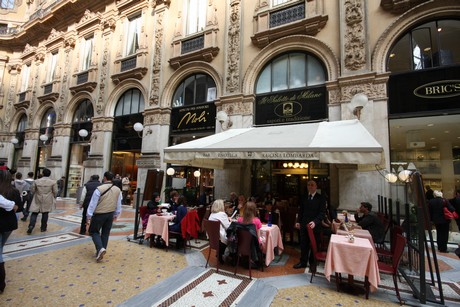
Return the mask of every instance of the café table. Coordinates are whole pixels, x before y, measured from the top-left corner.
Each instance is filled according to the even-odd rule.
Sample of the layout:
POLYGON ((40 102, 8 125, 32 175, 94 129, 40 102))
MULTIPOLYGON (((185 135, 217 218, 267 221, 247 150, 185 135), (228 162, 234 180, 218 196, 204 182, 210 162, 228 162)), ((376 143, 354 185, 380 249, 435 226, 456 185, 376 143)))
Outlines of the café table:
MULTIPOLYGON (((378 266, 378 257, 374 247, 368 239, 366 238, 355 237, 353 243, 350 242, 347 236, 333 234, 331 237, 326 257, 324 273, 328 281, 330 281, 330 275, 335 271, 337 279, 337 273, 344 273, 349 274, 349 284, 353 282, 353 278, 350 277, 355 276, 365 277, 365 287, 369 286, 371 292, 376 291, 380 282, 380 276, 378 266)), ((337 290, 339 291, 339 281, 336 279, 337 290)), ((366 292, 366 299, 367 297, 367 290, 366 292)))
POLYGON ((156 235, 160 235, 165 242, 166 246, 170 245, 169 244, 169 222, 175 218, 175 215, 167 213, 163 213, 159 214, 154 214, 150 215, 145 232, 145 239, 150 238, 150 247, 153 247, 153 240, 150 236, 156 235))
MULTIPOLYGON (((368 239, 375 250, 375 245, 372 236, 368 230, 362 229, 353 229, 352 232, 355 237, 359 237, 361 238, 368 239)), ((349 232, 342 230, 339 229, 337 232, 337 235, 348 235, 349 232)))
POLYGON ((275 249, 277 248, 278 255, 280 255, 284 249, 284 244, 283 246, 282 238, 279 227, 274 224, 270 226, 263 224, 260 230, 261 244, 261 249, 265 256, 265 262, 266 266, 269 266, 271 262, 275 259, 275 249))

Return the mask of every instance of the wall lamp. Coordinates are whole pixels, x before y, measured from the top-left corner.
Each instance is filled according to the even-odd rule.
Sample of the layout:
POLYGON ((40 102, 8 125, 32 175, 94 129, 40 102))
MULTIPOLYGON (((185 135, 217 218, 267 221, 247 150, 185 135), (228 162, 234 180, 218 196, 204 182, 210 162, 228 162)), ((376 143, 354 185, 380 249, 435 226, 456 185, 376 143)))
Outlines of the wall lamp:
MULTIPOLYGON (((88 130, 84 129, 80 129, 78 132, 79 136, 83 138, 84 140, 89 134, 88 130)), ((91 136, 89 140, 87 141, 90 142, 94 139, 97 139, 97 135, 93 134, 91 134, 91 136)))
POLYGON ((50 145, 45 143, 49 140, 49 138, 47 134, 43 134, 39 136, 40 141, 42 141, 43 145, 50 145))
POLYGON ((10 141, 13 145, 14 143, 14 145, 19 143, 19 140, 15 137, 13 137, 10 141))
POLYGON ((233 123, 225 111, 218 111, 216 115, 216 120, 220 123, 223 130, 226 130, 232 127, 233 123), (225 127, 224 125, 225 123, 225 127))
POLYGON ((146 131, 145 135, 142 135, 141 133, 144 129, 144 127, 142 123, 138 122, 136 122, 133 127, 133 129, 137 132, 139 137, 141 137, 141 138, 153 133, 153 132, 149 127, 146 131))
POLYGON ((172 176, 175 174, 175 169, 171 167, 167 169, 166 172, 167 175, 172 176))
POLYGON ((357 117, 358 120, 360 120, 360 118, 362 110, 364 107, 368 102, 368 98, 366 94, 362 93, 358 93, 354 95, 351 100, 351 106, 354 107, 352 111, 353 115, 357 117))

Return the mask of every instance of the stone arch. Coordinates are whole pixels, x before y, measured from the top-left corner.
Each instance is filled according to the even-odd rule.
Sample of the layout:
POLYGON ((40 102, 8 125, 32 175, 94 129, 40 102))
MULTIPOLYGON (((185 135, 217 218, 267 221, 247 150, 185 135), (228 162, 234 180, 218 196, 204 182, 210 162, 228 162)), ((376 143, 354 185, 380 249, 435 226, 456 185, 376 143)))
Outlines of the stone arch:
MULTIPOLYGON (((29 117, 27 114, 27 110, 24 108, 19 108, 11 120, 10 131, 8 132, 15 133, 19 122, 22 117, 22 115, 26 115, 26 118, 29 123, 29 117)), ((32 127, 28 127, 29 130, 32 127)))
POLYGON ((142 83, 136 80, 126 80, 120 83, 111 93, 108 98, 108 100, 103 111, 103 116, 108 117, 114 117, 115 108, 119 98, 124 94, 127 90, 135 88, 139 90, 143 96, 145 104, 147 105, 148 97, 147 93, 142 83))
POLYGON ((404 33, 412 27, 422 22, 444 17, 460 17, 460 7, 457 0, 446 0, 439 2, 428 2, 420 5, 402 15, 391 24, 383 33, 377 43, 372 54, 372 70, 378 73, 385 72, 387 71, 386 66, 387 57, 394 42, 404 33))
POLYGON ((222 94, 222 77, 218 73, 209 63, 203 62, 191 62, 179 68, 171 77, 166 84, 164 88, 160 102, 160 106, 164 108, 170 108, 173 95, 179 83, 186 77, 192 74, 199 73, 205 73, 212 77, 216 84, 216 97, 220 97, 222 94))
POLYGON ((66 112, 64 113, 63 122, 64 123, 72 124, 74 115, 76 110, 81 102, 86 99, 90 100, 93 107, 94 114, 96 114, 96 110, 95 99, 93 96, 86 92, 81 92, 72 97, 72 98, 69 102, 66 109, 66 112))
POLYGON ((328 80, 326 81, 332 81, 337 79, 339 75, 339 65, 338 58, 334 53, 331 48, 321 41, 314 37, 301 35, 294 35, 279 39, 268 45, 267 45, 251 63, 248 67, 243 79, 243 94, 252 94, 254 91, 255 83, 261 71, 266 64, 268 62, 278 55, 286 52, 299 51, 306 51, 316 56, 322 63, 325 67, 328 80))
POLYGON ((56 109, 53 103, 49 101, 44 103, 37 109, 36 114, 38 116, 34 116, 32 127, 28 127, 31 128, 38 129, 40 128, 40 124, 45 113, 49 108, 53 108, 57 115, 57 113, 56 109))

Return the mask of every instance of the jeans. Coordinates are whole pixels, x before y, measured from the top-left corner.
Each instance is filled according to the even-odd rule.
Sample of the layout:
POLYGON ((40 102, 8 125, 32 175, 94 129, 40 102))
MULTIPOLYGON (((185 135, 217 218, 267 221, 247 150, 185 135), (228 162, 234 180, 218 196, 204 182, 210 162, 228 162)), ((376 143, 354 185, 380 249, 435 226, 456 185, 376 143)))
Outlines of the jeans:
MULTIPOLYGON (((42 212, 41 225, 41 227, 40 227, 42 231, 46 231, 47 230, 47 226, 48 216, 49 212, 42 212)), ((32 212, 30 220, 29 228, 32 228, 32 230, 35 226, 36 222, 39 212, 32 212)))
POLYGON ((111 229, 113 224, 114 212, 107 213, 101 214, 96 214, 92 216, 90 225, 89 232, 95 245, 97 253, 102 248, 107 249, 108 242, 111 229))
POLYGON ((12 231, 9 231, 5 232, 0 232, 0 263, 4 262, 3 257, 3 246, 5 245, 8 238, 11 235, 12 231))

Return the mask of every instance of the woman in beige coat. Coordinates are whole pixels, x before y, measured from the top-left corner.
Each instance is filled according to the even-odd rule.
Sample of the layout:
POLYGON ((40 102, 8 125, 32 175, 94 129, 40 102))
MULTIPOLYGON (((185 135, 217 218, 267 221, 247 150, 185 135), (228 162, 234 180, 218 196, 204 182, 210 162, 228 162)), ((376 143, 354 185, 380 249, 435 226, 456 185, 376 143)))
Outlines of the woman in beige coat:
POLYGON ((50 179, 51 172, 49 169, 45 168, 42 173, 43 173, 43 177, 34 181, 31 188, 31 191, 34 195, 30 209, 31 217, 27 232, 30 235, 35 226, 38 215, 40 213, 42 214, 41 223, 41 232, 45 232, 47 229, 48 214, 55 208, 55 201, 58 190, 57 184, 55 180, 50 179))

